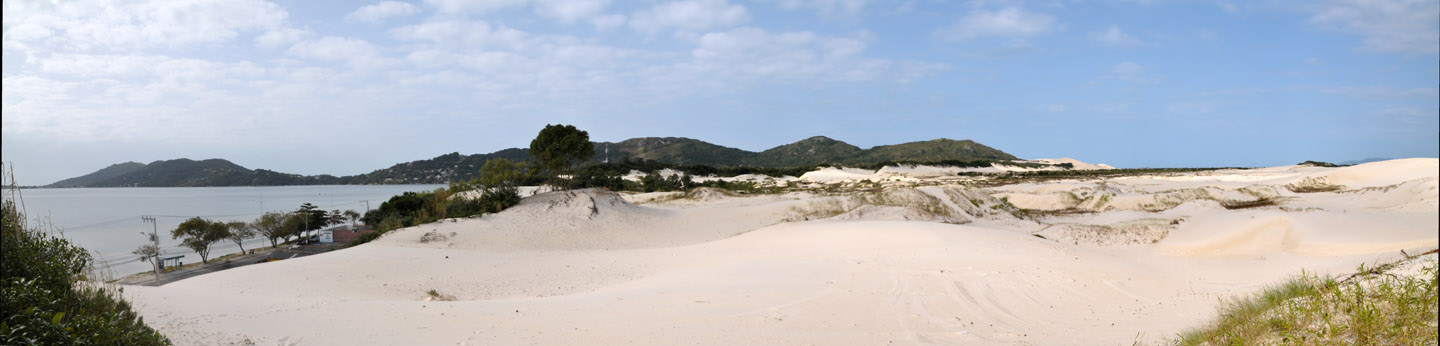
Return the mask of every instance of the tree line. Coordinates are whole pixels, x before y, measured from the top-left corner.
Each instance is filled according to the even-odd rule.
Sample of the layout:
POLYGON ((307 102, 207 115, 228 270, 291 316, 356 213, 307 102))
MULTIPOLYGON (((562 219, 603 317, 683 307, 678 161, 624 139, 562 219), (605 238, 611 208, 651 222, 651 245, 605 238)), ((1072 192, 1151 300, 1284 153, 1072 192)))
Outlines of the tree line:
MULTIPOLYGON (((294 238, 305 238, 308 232, 350 221, 353 227, 360 214, 352 210, 343 211, 338 210, 328 211, 322 210, 310 203, 304 203, 294 212, 266 212, 251 222, 234 221, 230 222, 218 221, 197 217, 186 219, 170 232, 172 239, 181 240, 181 245, 200 255, 203 263, 208 263, 208 258, 214 244, 224 241, 234 242, 244 254, 243 241, 259 236, 268 239, 273 248, 294 238)), ((141 256, 141 260, 154 262, 159 260, 159 249, 152 243, 141 246, 131 253, 141 256)))

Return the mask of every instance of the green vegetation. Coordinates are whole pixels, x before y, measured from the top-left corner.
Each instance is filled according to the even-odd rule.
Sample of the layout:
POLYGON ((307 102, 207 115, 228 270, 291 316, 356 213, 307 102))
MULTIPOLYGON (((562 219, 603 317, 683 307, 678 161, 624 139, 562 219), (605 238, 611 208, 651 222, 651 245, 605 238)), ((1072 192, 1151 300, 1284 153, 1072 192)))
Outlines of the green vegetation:
POLYGON ((1320 167, 1342 167, 1332 163, 1317 161, 1305 161, 1296 165, 1320 167))
POLYGON ((594 146, 589 140, 588 132, 578 129, 571 125, 547 125, 530 144, 530 154, 533 159, 532 163, 544 176, 553 176, 578 164, 590 158, 595 155, 594 146))
POLYGON ((229 227, 226 223, 212 221, 198 217, 193 217, 184 221, 171 231, 172 239, 182 239, 182 246, 189 248, 202 257, 202 263, 208 263, 208 258, 210 246, 229 237, 229 227))
POLYGON ((226 238, 236 244, 242 254, 246 252, 243 246, 243 241, 258 235, 258 230, 251 224, 243 222, 231 222, 227 224, 229 232, 226 238))
POLYGON ((1182 334, 1176 344, 1187 345, 1437 345, 1437 285, 1440 281, 1434 262, 1424 265, 1420 277, 1399 276, 1386 273, 1387 268, 1366 268, 1362 265, 1356 275, 1341 281, 1304 274, 1254 297, 1231 302, 1225 306, 1218 319, 1202 329, 1182 334))
POLYGON ((1279 205, 1280 197, 1260 197, 1252 200, 1236 201, 1225 200, 1227 201, 1219 201, 1224 208, 1233 210, 1236 209, 1245 209, 1279 205))
POLYGON ((1324 177, 1305 177, 1301 181, 1285 185, 1286 188, 1291 191, 1297 193, 1306 193, 1329 192, 1338 191, 1344 189, 1344 185, 1329 184, 1324 177))
POLYGON ((0 315, 0 345, 169 345, 169 340, 145 324, 142 319, 122 297, 118 290, 93 282, 87 274, 95 262, 86 250, 49 231, 27 225, 24 213, 16 209, 16 200, 13 194, 0 201, 0 255, 0 315))
MULTIPOLYGON (((930 163, 978 161, 1013 160, 1014 156, 972 141, 941 139, 877 147, 863 150, 840 141, 817 136, 757 153, 686 138, 636 138, 614 143, 609 142, 593 143, 588 155, 567 158, 561 166, 590 163, 633 162, 653 162, 682 167, 692 167, 698 171, 714 170, 723 175, 748 174, 752 173, 780 176, 762 172, 785 167, 784 171, 799 171, 796 176, 818 165, 836 165, 876 167, 884 163, 930 163)), ((534 161, 542 167, 549 164, 542 158, 534 158, 528 149, 512 148, 485 154, 462 155, 453 152, 428 159, 402 163, 361 175, 338 177, 326 175, 304 176, 259 169, 252 170, 221 159, 197 161, 181 159, 144 164, 131 162, 114 165, 87 175, 58 182, 45 187, 168 187, 191 186, 256 186, 346 184, 442 184, 468 181, 481 176, 480 170, 486 162, 501 158, 516 162, 534 161)), ((581 148, 577 141, 568 140, 573 149, 581 148)), ((686 171, 690 175, 701 176, 709 173, 686 171)), ((561 140, 568 135, 562 134, 553 140, 561 140)), ((566 126, 554 125, 564 131, 566 126)), ((577 130, 571 136, 585 132, 577 130)))

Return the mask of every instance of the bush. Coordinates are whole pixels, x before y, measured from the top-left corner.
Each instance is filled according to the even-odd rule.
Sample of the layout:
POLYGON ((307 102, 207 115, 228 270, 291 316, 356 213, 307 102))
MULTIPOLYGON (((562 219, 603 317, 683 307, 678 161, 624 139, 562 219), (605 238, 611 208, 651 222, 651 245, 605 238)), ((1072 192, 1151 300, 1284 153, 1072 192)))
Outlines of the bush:
POLYGON ((490 213, 494 213, 502 211, 519 203, 521 198, 516 187, 504 186, 486 190, 477 201, 481 206, 483 212, 490 213))
POLYGON ((169 345, 168 339, 145 324, 142 319, 118 293, 85 281, 93 260, 88 251, 42 229, 26 227, 24 214, 16 210, 12 199, 1 202, 3 211, 3 231, 0 235, 0 300, 0 344, 40 344, 53 345, 72 344, 117 345, 169 345))

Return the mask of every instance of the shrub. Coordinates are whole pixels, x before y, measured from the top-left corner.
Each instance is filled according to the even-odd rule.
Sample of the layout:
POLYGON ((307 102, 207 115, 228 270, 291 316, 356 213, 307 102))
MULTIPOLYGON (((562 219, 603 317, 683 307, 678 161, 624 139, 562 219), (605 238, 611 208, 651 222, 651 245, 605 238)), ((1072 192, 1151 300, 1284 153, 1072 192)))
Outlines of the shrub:
POLYGON ((7 198, 0 205, 3 210, 3 230, 0 234, 0 299, 0 344, 85 345, 168 345, 170 340, 144 324, 143 320, 117 292, 87 281, 86 273, 94 262, 91 256, 84 248, 72 244, 67 240, 38 228, 28 227, 24 221, 26 215, 16 210, 13 199, 7 198))

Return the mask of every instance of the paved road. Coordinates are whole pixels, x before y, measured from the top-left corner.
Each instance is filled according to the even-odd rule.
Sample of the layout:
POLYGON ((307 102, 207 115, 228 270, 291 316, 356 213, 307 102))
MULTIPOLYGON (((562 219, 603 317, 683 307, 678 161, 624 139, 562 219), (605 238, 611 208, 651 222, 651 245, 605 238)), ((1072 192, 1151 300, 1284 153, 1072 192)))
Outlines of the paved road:
POLYGON ((160 286, 197 276, 238 267, 255 264, 261 260, 267 258, 281 260, 312 255, 345 247, 340 243, 334 243, 329 245, 299 246, 290 248, 271 250, 227 258, 227 259, 160 274, 158 283, 156 282, 154 274, 138 275, 131 276, 121 279, 117 283, 125 285, 160 286))

